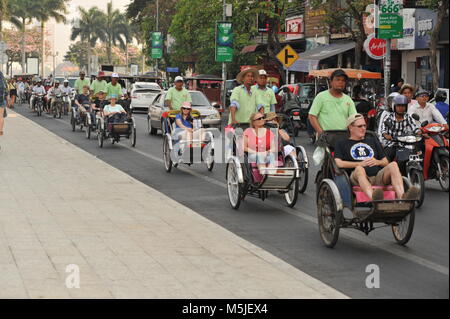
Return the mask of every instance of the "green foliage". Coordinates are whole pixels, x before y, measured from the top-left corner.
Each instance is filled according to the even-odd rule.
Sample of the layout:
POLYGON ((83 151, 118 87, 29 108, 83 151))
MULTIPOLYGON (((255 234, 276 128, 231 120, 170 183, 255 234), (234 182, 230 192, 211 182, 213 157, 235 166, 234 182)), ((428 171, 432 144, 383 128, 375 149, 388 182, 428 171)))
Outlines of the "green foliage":
POLYGON ((84 45, 81 41, 77 41, 69 46, 69 49, 64 57, 64 61, 68 61, 73 63, 79 66, 80 67, 87 65, 88 61, 87 59, 88 55, 88 51, 86 45, 84 45))

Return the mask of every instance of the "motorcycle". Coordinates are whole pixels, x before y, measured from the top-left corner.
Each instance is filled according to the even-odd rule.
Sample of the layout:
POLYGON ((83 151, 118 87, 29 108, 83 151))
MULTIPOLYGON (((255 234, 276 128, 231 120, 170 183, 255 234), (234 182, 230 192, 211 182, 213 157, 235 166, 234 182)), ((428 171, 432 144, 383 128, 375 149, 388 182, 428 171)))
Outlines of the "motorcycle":
POLYGON ((302 126, 301 114, 301 110, 298 106, 298 108, 291 108, 285 111, 286 115, 284 118, 285 120, 283 125, 282 128, 291 133, 294 137, 298 137, 299 132, 303 125, 302 126))
POLYGON ((441 187, 445 192, 449 192, 449 142, 445 135, 448 130, 444 125, 435 123, 429 124, 427 120, 421 124, 422 134, 426 134, 430 137, 425 139, 425 151, 423 167, 424 175, 425 180, 437 179, 441 187))
POLYGON ((35 103, 34 110, 37 112, 37 116, 41 116, 44 106, 45 101, 44 98, 45 95, 43 94, 35 94, 35 103))
MULTIPOLYGON (((403 134, 397 136, 393 136, 393 141, 398 143, 397 145, 403 144, 397 148, 395 159, 403 176, 407 177, 412 184, 420 189, 419 199, 416 203, 417 209, 423 205, 425 196, 425 181, 422 164, 423 162, 423 154, 418 144, 422 139, 423 137, 410 132, 403 132, 403 134)), ((388 127, 392 127, 393 123, 387 120, 384 124, 388 127)), ((414 113, 413 118, 419 117, 414 113)))
POLYGON ((53 112, 53 117, 56 118, 56 117, 60 118, 62 117, 63 109, 63 98, 61 94, 56 94, 58 95, 54 96, 56 100, 55 101, 52 112, 53 112))
POLYGON ((70 108, 72 104, 72 94, 64 93, 63 96, 63 105, 64 115, 67 115, 70 108))

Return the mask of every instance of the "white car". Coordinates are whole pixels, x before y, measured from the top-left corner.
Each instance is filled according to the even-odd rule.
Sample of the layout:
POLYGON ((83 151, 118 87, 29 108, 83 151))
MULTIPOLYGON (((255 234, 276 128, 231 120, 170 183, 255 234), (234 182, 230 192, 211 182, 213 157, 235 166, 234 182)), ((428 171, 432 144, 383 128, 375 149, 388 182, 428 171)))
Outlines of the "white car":
POLYGON ((132 85, 130 95, 131 93, 131 101, 130 108, 132 112, 140 110, 148 112, 150 106, 156 96, 162 92, 161 87, 157 83, 149 82, 137 82, 132 85))

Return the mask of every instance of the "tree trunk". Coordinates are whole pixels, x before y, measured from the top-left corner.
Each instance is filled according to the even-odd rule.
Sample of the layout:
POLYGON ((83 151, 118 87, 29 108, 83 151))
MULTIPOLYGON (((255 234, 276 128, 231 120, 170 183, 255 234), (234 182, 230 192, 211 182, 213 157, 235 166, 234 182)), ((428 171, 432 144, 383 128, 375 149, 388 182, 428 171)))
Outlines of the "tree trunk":
POLYGON ((26 48, 25 44, 26 30, 26 19, 22 19, 22 24, 23 22, 22 29, 22 39, 21 58, 22 56, 21 63, 22 73, 25 74, 26 72, 25 68, 26 60, 26 54, 25 50, 26 48))
POLYGON ((439 34, 445 17, 449 6, 449 1, 441 1, 439 6, 437 10, 437 21, 431 35, 430 48, 430 63, 432 75, 433 83, 433 92, 439 88, 439 72, 437 62, 438 64, 437 57, 437 49, 439 38, 439 34))
POLYGON ((364 39, 360 36, 358 36, 356 40, 355 51, 355 53, 354 68, 358 69, 362 69, 362 62, 361 64, 362 56, 362 51, 364 43, 364 39))
POLYGON ((91 47, 89 39, 87 42, 87 61, 88 59, 87 64, 87 76, 90 77, 91 72, 90 67, 91 69, 91 47))
POLYGON ((128 45, 128 40, 126 43, 126 72, 129 73, 129 60, 128 45))
MULTIPOLYGON (((44 63, 45 65, 45 24, 42 20, 41 23, 41 74, 43 78, 45 75, 45 68, 44 63)), ((55 74, 54 75, 55 77, 55 74)))

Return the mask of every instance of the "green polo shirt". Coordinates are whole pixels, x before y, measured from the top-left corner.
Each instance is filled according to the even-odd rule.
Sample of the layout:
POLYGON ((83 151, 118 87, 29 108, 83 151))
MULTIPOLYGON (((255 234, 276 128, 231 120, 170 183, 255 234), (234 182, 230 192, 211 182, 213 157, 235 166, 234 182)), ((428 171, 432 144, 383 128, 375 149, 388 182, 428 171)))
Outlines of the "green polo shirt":
POLYGON ((258 106, 262 105, 264 108, 264 113, 266 114, 270 112, 274 112, 276 111, 271 109, 271 105, 275 105, 277 103, 275 95, 273 90, 266 87, 265 89, 260 89, 259 85, 256 85, 252 87, 252 91, 255 96, 256 106, 258 110, 258 106))
POLYGON ((100 81, 96 80, 94 81, 93 81, 90 87, 91 90, 93 91, 94 95, 98 93, 101 90, 105 92, 106 94, 107 90, 107 87, 108 83, 104 80, 100 81))
MULTIPOLYGON (((257 112, 256 107, 255 95, 252 88, 249 93, 243 84, 233 89, 230 99, 231 104, 229 105, 232 106, 236 102, 237 110, 235 116, 237 123, 250 123, 250 117, 252 114, 257 112)), ((232 122, 231 112, 230 111, 229 120, 229 124, 233 123, 232 122)))
POLYGON ((116 85, 112 85, 112 83, 109 83, 108 82, 106 91, 107 95, 107 99, 109 99, 112 94, 116 95, 118 99, 123 95, 122 90, 122 88, 120 84, 118 82, 116 85))
POLYGON ((83 80, 82 81, 79 77, 75 82, 74 87, 77 93, 80 94, 83 92, 83 87, 86 85, 90 87, 90 80, 87 78, 86 78, 83 80))
POLYGON ((168 91, 165 98, 166 101, 169 100, 171 101, 173 111, 174 110, 180 110, 183 103, 186 102, 191 102, 192 104, 192 99, 190 94, 188 90, 184 88, 180 91, 178 90, 174 87, 173 87, 168 90, 168 91))
POLYGON ((309 113, 317 117, 322 130, 347 130, 347 119, 352 115, 357 113, 354 102, 352 100, 349 96, 344 94, 341 98, 336 98, 330 94, 329 90, 327 90, 318 94, 315 98, 309 113))

